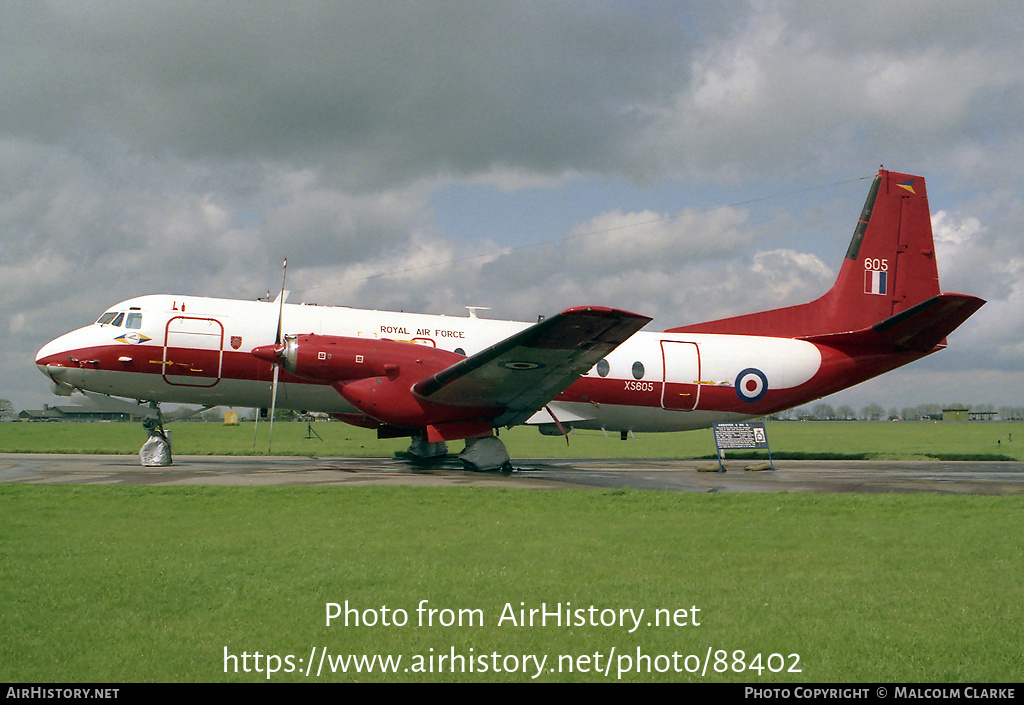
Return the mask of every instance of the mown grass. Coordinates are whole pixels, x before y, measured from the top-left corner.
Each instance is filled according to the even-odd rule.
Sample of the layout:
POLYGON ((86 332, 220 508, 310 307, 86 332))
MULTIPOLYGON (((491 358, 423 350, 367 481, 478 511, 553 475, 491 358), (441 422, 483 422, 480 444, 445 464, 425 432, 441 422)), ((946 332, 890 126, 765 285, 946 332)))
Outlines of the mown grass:
MULTIPOLYGON (((977 422, 958 423, 928 422, 777 422, 767 424, 773 458, 873 459, 934 459, 1024 460, 1024 424, 977 422)), ((520 427, 501 433, 513 458, 545 457, 564 458, 652 458, 681 459, 713 457, 716 450, 711 430, 661 434, 642 434, 623 443, 616 435, 579 431, 572 433, 568 446, 562 438, 542 436, 533 428, 520 427)), ((115 423, 61 424, 0 423, 0 452, 110 453, 135 454, 147 437, 140 425, 115 423)), ((307 440, 305 423, 275 423, 273 454, 360 457, 388 457, 407 448, 408 439, 378 440, 373 432, 339 423, 317 423, 312 426, 322 439, 307 440)), ((213 423, 169 423, 175 454, 262 455, 267 453, 269 426, 263 422, 255 434, 253 424, 230 426, 213 423)), ((452 443, 452 452, 461 451, 461 443, 452 443)), ((730 457, 744 457, 733 451, 730 457)))
MULTIPOLYGON (((933 495, 704 495, 615 490, 540 492, 467 488, 353 487, 279 488, 32 486, 0 484, 0 681, 260 681, 265 674, 224 672, 224 653, 294 654, 296 662, 318 646, 332 653, 402 654, 404 668, 415 653, 547 654, 549 669, 560 654, 688 654, 743 650, 748 661, 757 653, 800 654, 799 673, 676 673, 630 674, 626 680, 789 682, 1016 682, 1024 670, 1024 621, 1019 618, 1024 596, 1024 498, 933 495), (505 603, 529 608, 571 602, 573 607, 645 608, 644 624, 632 634, 617 627, 496 625, 505 603), (360 609, 405 609, 411 618, 405 627, 325 626, 325 603, 347 601, 360 609), (422 599, 434 608, 479 608, 486 617, 483 626, 416 627, 416 607, 422 599), (651 609, 699 607, 700 626, 647 627, 651 609)), ((318 680, 527 681, 524 674, 325 674, 318 680)), ((543 673, 541 680, 613 681, 592 673, 543 673)), ((274 675, 274 681, 315 680, 296 673, 274 675)))

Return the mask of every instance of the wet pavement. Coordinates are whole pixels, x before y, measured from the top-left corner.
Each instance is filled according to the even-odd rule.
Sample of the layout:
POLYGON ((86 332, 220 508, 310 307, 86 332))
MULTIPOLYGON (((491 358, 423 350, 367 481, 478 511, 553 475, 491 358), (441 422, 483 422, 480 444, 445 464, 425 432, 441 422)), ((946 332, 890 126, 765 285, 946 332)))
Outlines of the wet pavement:
POLYGON ((86 455, 0 454, 0 482, 39 484, 186 485, 255 486, 290 485, 389 485, 515 487, 527 489, 592 488, 631 488, 691 492, 922 492, 999 495, 1024 493, 1024 462, 926 461, 775 461, 775 470, 745 470, 750 461, 727 461, 727 473, 707 472, 717 466, 713 460, 587 460, 515 459, 516 472, 508 474, 463 471, 459 460, 452 458, 427 466, 417 466, 396 458, 356 458, 177 456, 170 467, 149 468, 140 466, 137 456, 86 455))

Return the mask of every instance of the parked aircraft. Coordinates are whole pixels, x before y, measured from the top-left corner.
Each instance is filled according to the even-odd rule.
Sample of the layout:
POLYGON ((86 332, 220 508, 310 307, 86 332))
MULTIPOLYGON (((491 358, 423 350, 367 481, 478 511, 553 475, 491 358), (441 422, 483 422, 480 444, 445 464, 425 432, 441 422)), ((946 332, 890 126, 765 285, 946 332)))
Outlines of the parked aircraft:
POLYGON ((802 405, 944 349, 947 336, 985 303, 975 296, 940 293, 924 178, 881 169, 874 179, 835 284, 824 296, 809 303, 654 332, 641 332, 649 317, 604 307, 574 307, 535 323, 457 317, 284 303, 285 287, 277 301, 247 301, 171 295, 147 295, 121 302, 107 310, 95 323, 55 339, 40 350, 35 363, 60 395, 79 390, 158 404, 163 402, 321 411, 354 425, 376 429, 379 437, 411 437, 411 453, 424 458, 446 453, 448 441, 465 439, 464 462, 476 470, 508 468, 508 453, 496 434, 499 428, 528 423, 553 436, 578 428, 627 433, 680 431, 708 427, 715 422, 743 420, 802 405))

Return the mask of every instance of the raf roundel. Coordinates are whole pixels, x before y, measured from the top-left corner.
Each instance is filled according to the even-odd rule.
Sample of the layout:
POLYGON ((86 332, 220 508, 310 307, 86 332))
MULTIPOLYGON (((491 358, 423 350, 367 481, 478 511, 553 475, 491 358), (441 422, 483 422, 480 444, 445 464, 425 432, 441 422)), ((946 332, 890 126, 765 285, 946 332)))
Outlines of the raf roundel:
POLYGON ((740 372, 736 379, 735 388, 738 396, 745 402, 755 402, 763 398, 768 389, 768 381, 766 375, 761 371, 755 368, 747 368, 740 372))
POLYGON ((544 367, 542 363, 527 361, 504 361, 497 364, 506 369, 519 371, 532 370, 538 369, 544 367))

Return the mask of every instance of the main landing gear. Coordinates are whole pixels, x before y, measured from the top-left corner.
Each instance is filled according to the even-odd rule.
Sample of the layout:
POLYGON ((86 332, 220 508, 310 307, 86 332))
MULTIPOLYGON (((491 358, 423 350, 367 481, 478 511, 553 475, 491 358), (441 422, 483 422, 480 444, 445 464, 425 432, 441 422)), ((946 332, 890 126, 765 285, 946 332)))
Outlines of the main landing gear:
MULTIPOLYGON (((459 457, 467 470, 482 472, 513 472, 509 455, 503 442, 496 436, 479 437, 466 439, 466 446, 459 457)), ((408 452, 418 460, 423 461, 444 457, 447 453, 447 444, 443 442, 428 442, 419 437, 413 437, 408 452)))
POLYGON ((466 447, 459 457, 466 469, 476 471, 490 471, 513 472, 510 462, 510 458, 504 443, 496 436, 483 437, 466 439, 466 447))
POLYGON ((413 436, 407 452, 417 461, 428 462, 436 459, 446 457, 448 450, 447 443, 443 442, 429 442, 418 436, 413 436))

